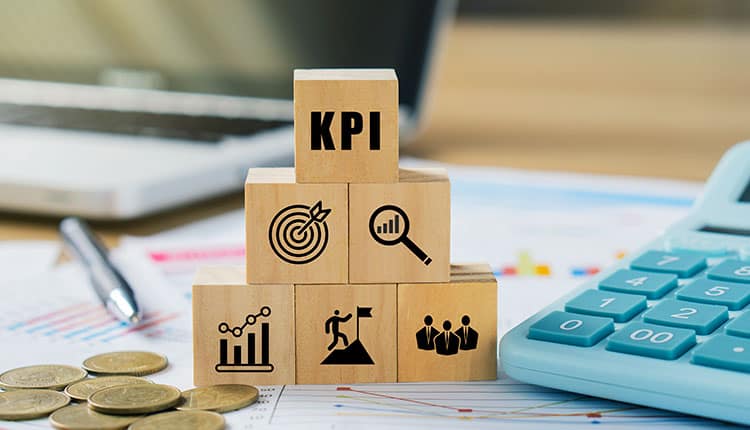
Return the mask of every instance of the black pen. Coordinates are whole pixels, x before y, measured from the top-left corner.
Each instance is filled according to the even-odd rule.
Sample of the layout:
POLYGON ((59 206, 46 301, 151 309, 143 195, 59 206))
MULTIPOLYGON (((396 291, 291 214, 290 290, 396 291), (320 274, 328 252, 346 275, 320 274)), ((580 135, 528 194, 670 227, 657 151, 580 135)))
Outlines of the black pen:
POLYGON ((67 250, 84 266, 88 273, 94 289, 97 294, 111 314, 120 320, 130 324, 137 324, 142 318, 132 289, 120 272, 110 260, 108 251, 101 242, 81 219, 73 217, 69 217, 62 220, 60 224, 60 233, 67 250))

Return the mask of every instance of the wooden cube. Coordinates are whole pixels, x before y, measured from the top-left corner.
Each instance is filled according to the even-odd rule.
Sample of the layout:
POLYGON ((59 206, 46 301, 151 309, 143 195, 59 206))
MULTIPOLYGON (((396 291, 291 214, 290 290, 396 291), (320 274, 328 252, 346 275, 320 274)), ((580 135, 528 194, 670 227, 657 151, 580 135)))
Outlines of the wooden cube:
POLYGON ((396 382, 397 351, 396 332, 397 317, 396 312, 396 284, 384 285, 296 285, 297 384, 324 384, 390 382, 396 382))
POLYGON ((350 244, 349 253, 349 283, 448 282, 450 277, 450 184, 445 169, 400 169, 399 183, 389 184, 349 184, 349 206, 350 210, 349 225, 350 244))
POLYGON ((294 70, 294 109, 295 155, 297 182, 304 183, 397 182, 398 175, 398 83, 394 69, 315 69, 311 70, 294 70))
POLYGON ((249 170, 245 187, 247 282, 253 284, 278 283, 348 283, 348 184, 296 184, 293 168, 258 168, 249 170))
POLYGON ((246 285, 243 267, 206 267, 198 270, 193 287, 193 336, 194 358, 194 385, 199 386, 234 383, 256 385, 295 384, 294 315, 294 288, 293 284, 279 285, 246 285))
POLYGON ((496 380, 498 339, 497 332, 497 283, 488 265, 484 264, 452 266, 450 282, 437 284, 398 284, 398 382, 496 380))

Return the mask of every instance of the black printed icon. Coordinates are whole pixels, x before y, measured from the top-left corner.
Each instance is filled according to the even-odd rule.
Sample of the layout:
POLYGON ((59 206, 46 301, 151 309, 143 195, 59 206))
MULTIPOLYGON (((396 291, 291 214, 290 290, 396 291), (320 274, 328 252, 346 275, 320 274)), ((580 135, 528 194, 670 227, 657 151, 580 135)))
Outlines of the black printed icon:
POLYGON ((459 336, 460 340, 460 350, 473 350, 477 348, 479 335, 477 331, 470 327, 470 318, 468 315, 464 315, 461 320, 461 326, 453 333, 459 336))
POLYGON ((376 209, 372 214, 369 220, 369 231, 374 240, 384 246, 392 246, 402 243, 421 261, 427 266, 433 261, 425 252, 408 237, 410 226, 410 222, 408 217, 404 210, 397 206, 393 205, 383 205, 376 209))
POLYGON ((261 317, 266 318, 271 315, 271 307, 263 306, 258 313, 246 315, 243 325, 231 328, 227 322, 220 323, 218 327, 218 333, 232 335, 219 339, 219 361, 214 368, 218 372, 252 373, 265 372, 272 372, 274 368, 269 359, 269 342, 270 324, 266 321, 260 322, 260 333, 252 331, 248 328, 256 325, 261 317), (244 355, 242 343, 233 345, 231 361, 229 355, 229 344, 231 340, 246 341, 244 355), (241 339, 247 330, 246 336, 241 339))
POLYGON ((342 333, 340 325, 349 321, 352 317, 351 312, 342 318, 338 309, 334 311, 332 316, 325 321, 325 333, 331 335, 332 340, 327 349, 332 352, 320 363, 323 365, 369 365, 374 364, 374 362, 360 339, 360 332, 359 327, 361 318, 372 318, 372 307, 356 307, 356 338, 350 343, 346 334, 342 333), (343 348, 335 349, 339 344, 339 340, 343 344, 343 348))
POLYGON ((461 350, 473 350, 477 348, 479 335, 477 331, 470 326, 471 320, 469 315, 464 315, 461 319, 461 326, 454 331, 451 331, 453 326, 449 320, 445 320, 442 325, 442 331, 432 326, 433 320, 431 315, 424 316, 424 325, 416 334, 417 349, 434 351, 439 355, 455 355, 461 350))
POLYGON ((269 242, 275 254, 284 261, 291 264, 305 264, 314 260, 323 253, 326 248, 329 237, 328 227, 325 221, 332 209, 324 209, 321 200, 312 206, 308 206, 300 204, 287 206, 277 213, 272 220, 268 230, 269 242))
POLYGON ((434 339, 439 333, 438 329, 432 327, 433 319, 431 315, 425 315, 424 322, 425 326, 418 331, 416 335, 417 343, 417 348, 424 350, 435 350, 434 339))

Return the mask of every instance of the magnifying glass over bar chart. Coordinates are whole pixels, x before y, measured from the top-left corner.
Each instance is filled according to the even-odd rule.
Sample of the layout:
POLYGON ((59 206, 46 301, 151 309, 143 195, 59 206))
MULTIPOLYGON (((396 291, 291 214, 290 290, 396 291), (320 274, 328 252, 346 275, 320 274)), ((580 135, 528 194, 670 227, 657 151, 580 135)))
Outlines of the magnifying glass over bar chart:
POLYGON ((392 246, 402 243, 418 258, 427 266, 433 261, 423 250, 408 237, 410 226, 410 221, 405 211, 399 207, 394 205, 383 205, 376 209, 371 216, 369 222, 369 231, 374 240, 384 246, 392 246))

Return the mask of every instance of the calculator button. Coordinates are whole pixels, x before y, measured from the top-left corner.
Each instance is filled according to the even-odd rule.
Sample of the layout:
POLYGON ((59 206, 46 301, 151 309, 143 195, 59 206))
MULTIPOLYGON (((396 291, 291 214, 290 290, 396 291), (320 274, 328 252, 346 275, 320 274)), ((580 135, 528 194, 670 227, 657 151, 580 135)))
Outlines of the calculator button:
POLYGON ((704 303, 721 305, 726 306, 731 310, 738 310, 744 308, 750 301, 750 285, 712 280, 705 278, 700 278, 677 291, 676 296, 679 299, 704 303))
POLYGON ((737 260, 726 260, 709 270, 707 276, 712 279, 725 280, 725 281, 745 283, 750 283, 750 262, 737 260))
POLYGON ((613 319, 594 316, 582 315, 559 311, 555 311, 533 324, 529 329, 528 338, 533 339, 586 347, 592 346, 611 333, 614 329, 613 319))
POLYGON ((568 302, 565 306, 565 311, 613 318, 615 322, 619 323, 628 321, 647 307, 647 302, 645 296, 618 293, 589 289, 568 302))
POLYGON ((697 343, 694 330, 648 324, 639 322, 635 322, 618 331, 609 338, 606 349, 612 351, 669 360, 677 359, 697 343))
POLYGON ((745 372, 750 372, 750 340, 726 335, 718 335, 702 343, 693 353, 692 362, 701 365, 745 372))
POLYGON ((747 337, 750 338, 750 313, 745 313, 734 319, 728 323, 725 329, 726 333, 735 336, 747 337))
POLYGON ((691 329, 700 335, 705 335, 711 333, 728 319, 728 312, 726 307, 717 305, 701 304, 672 299, 668 299, 659 303, 643 315, 644 321, 650 323, 691 329))
POLYGON ((639 271, 635 270, 621 269, 599 283, 599 289, 604 290, 633 294, 640 294, 644 295, 649 299, 659 299, 678 285, 678 281, 677 276, 670 274, 665 274, 639 271))
POLYGON ((652 251, 648 251, 632 261, 631 268, 641 270, 665 273, 672 273, 682 278, 691 277, 707 267, 705 255, 697 252, 681 252, 677 251, 673 252, 652 251))

